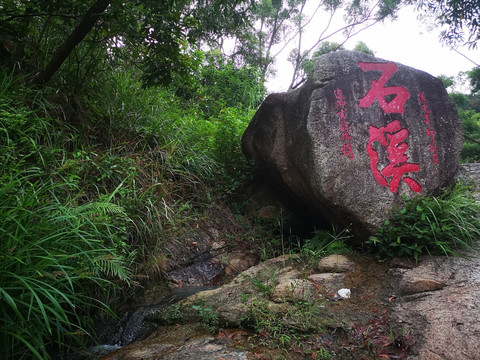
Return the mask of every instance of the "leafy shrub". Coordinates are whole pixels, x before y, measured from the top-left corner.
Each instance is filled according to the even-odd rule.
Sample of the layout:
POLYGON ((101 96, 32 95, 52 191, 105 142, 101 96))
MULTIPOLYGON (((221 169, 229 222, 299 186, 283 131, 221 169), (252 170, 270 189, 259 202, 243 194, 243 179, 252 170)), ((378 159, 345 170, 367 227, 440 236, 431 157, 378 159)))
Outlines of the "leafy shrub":
POLYGON ((252 167, 243 154, 241 148, 241 137, 254 113, 250 112, 240 111, 234 108, 225 108, 212 120, 215 126, 215 131, 213 135, 212 152, 213 158, 221 165, 220 174, 225 185, 223 190, 226 192, 231 192, 237 188, 248 179, 252 176, 252 167))
POLYGON ((212 332, 214 332, 218 330, 219 324, 219 312, 211 307, 209 307, 202 305, 193 305, 192 308, 198 312, 200 319, 202 325, 208 330, 212 332))
POLYGON ((459 108, 458 111, 460 118, 462 122, 462 126, 464 133, 465 137, 465 141, 464 146, 461 153, 461 158, 462 162, 473 162, 480 161, 480 113, 473 110, 466 110, 459 108))
POLYGON ((198 91, 197 99, 201 97, 200 107, 207 117, 213 116, 224 108, 235 108, 243 110, 255 108, 261 103, 265 94, 265 89, 261 82, 262 76, 260 71, 254 67, 246 66, 239 67, 232 60, 226 59, 219 51, 210 51, 205 54, 204 63, 200 70, 199 81, 201 85, 198 91))
POLYGON ((480 143, 477 143, 465 141, 464 145, 461 152, 461 158, 462 162, 467 163, 477 162, 480 161, 480 143))
POLYGON ((181 309, 179 304, 178 303, 169 306, 163 309, 162 308, 161 316, 162 320, 165 324, 169 325, 176 324, 174 323, 182 318, 182 316, 181 309))
POLYGON ((480 206, 466 186, 458 184, 450 191, 438 197, 434 196, 405 200, 403 207, 393 213, 391 220, 387 220, 376 236, 372 236, 367 242, 376 246, 381 253, 390 257, 397 256, 412 256, 416 261, 419 255, 426 253, 430 255, 437 254, 451 255, 463 248, 471 246, 474 242, 480 238, 480 206))

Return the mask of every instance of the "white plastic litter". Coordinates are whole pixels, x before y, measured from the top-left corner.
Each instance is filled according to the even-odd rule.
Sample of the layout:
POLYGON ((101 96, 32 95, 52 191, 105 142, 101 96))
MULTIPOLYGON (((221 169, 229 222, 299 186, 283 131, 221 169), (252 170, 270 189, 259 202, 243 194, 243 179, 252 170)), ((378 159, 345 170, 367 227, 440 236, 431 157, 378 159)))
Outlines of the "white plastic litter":
POLYGON ((346 288, 341 288, 343 289, 338 290, 337 295, 338 293, 338 296, 344 299, 350 298, 351 294, 351 290, 346 288))

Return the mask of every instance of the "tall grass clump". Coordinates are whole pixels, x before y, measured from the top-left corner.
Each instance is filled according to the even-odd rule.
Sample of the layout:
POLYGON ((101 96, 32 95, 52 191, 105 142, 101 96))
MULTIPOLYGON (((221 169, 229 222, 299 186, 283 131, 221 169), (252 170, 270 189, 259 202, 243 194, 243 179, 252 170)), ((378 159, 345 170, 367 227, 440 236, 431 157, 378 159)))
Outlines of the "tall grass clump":
MULTIPOLYGON (((38 116, 39 110, 19 101, 27 93, 34 94, 14 83, 13 79, 3 74, 1 80, 4 87, 0 92, 0 232, 2 240, 0 244, 0 347, 4 359, 50 359, 53 353, 62 353, 75 343, 84 344, 91 337, 95 313, 112 313, 108 306, 109 298, 123 282, 127 287, 131 277, 131 263, 134 252, 130 251, 125 239, 130 220, 123 207, 113 203, 120 190, 119 186, 108 193, 98 186, 95 192, 86 195, 77 176, 71 173, 64 177, 60 169, 70 155, 62 145, 67 134, 66 127, 61 128, 57 121, 47 116, 38 116)), ((76 134, 69 133, 72 139, 76 134)))
POLYGON ((238 107, 224 105, 235 102, 229 98, 235 95, 227 92, 223 98, 212 98, 213 90, 204 84, 193 97, 186 99, 178 96, 174 88, 144 88, 139 80, 130 72, 119 71, 112 74, 111 84, 105 92, 90 101, 104 123, 101 127, 109 130, 102 131, 111 146, 126 151, 134 151, 153 155, 153 160, 162 167, 164 174, 169 174, 176 178, 177 183, 181 182, 189 187, 193 184, 215 185, 211 187, 223 193, 230 193, 251 174, 251 168, 241 151, 241 137, 253 114, 253 109, 241 103, 238 107))
POLYGON ((0 345, 4 359, 49 359, 51 350, 57 348, 62 351, 72 343, 85 341, 92 326, 87 309, 96 308, 109 312, 109 308, 99 295, 105 295, 114 290, 116 280, 128 282, 130 278, 129 256, 122 241, 126 218, 123 209, 105 200, 78 205, 73 202, 61 203, 56 194, 56 187, 45 183, 31 183, 29 177, 6 178, 0 188, 0 231, 3 240, 0 245, 0 345))
POLYGON ((366 242, 372 244, 383 254, 390 257, 399 256, 409 256, 417 260, 419 255, 424 254, 435 255, 433 254, 448 255, 458 254, 460 250, 471 247, 480 237, 480 205, 473 196, 469 188, 458 183, 451 191, 446 191, 443 195, 405 200, 403 207, 394 211, 391 219, 386 221, 378 233, 366 242))

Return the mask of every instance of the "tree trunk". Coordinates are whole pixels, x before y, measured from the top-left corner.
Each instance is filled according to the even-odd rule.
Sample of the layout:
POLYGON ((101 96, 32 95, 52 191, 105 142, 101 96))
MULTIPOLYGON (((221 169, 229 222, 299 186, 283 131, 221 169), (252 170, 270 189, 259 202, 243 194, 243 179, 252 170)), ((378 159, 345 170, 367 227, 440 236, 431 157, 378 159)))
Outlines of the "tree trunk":
POLYGON ((107 8, 113 0, 96 0, 89 10, 87 11, 79 24, 62 44, 55 51, 50 61, 43 70, 42 70, 32 79, 31 83, 36 86, 41 87, 46 84, 57 71, 75 48, 86 36, 91 30, 100 16, 107 8))

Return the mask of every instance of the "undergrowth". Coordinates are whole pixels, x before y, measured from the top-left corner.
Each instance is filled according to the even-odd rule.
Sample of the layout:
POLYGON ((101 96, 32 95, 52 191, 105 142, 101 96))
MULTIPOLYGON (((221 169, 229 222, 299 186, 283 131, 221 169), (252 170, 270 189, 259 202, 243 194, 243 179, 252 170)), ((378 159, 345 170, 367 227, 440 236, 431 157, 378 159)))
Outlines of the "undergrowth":
POLYGON ((0 246, 0 344, 5 359, 48 359, 95 340, 94 325, 99 316, 112 315, 116 307, 144 278, 162 277, 165 245, 209 218, 213 200, 227 201, 245 178, 250 176, 250 166, 240 154, 240 137, 252 114, 248 106, 233 108, 214 108, 215 102, 210 99, 210 112, 207 118, 199 106, 176 96, 173 88, 143 88, 133 72, 113 71, 104 83, 91 87, 91 93, 79 94, 58 91, 51 88, 34 90, 4 73, 0 73, 0 231, 4 240, 0 246))
POLYGON ((91 324, 86 312, 85 305, 111 312, 106 303, 93 294, 102 292, 104 300, 113 295, 117 285, 116 279, 129 283, 131 275, 130 265, 133 253, 128 254, 124 239, 127 217, 123 208, 102 198, 79 206, 73 202, 60 203, 56 190, 63 185, 50 185, 46 183, 31 183, 28 177, 18 177, 3 184, 0 188, 0 229, 3 240, 1 244, 0 289, 1 346, 9 358, 29 358, 31 354, 40 359, 49 358, 48 347, 53 342, 64 347, 90 336, 91 324))
POLYGON ((392 218, 386 222, 377 235, 371 237, 367 242, 375 246, 380 253, 389 257, 400 256, 413 257, 416 261, 419 256, 424 254, 433 255, 437 254, 444 255, 456 255, 463 249, 471 247, 476 240, 480 239, 480 205, 473 196, 469 188, 461 184, 457 184, 452 190, 446 191, 443 195, 409 199, 404 201, 404 205, 399 209, 394 209, 392 218))
POLYGON ((306 240, 301 249, 301 253, 311 260, 316 261, 323 257, 334 254, 347 254, 351 252, 351 249, 347 246, 348 239, 352 237, 348 228, 338 231, 334 226, 331 231, 323 230, 314 230, 314 236, 306 240))

